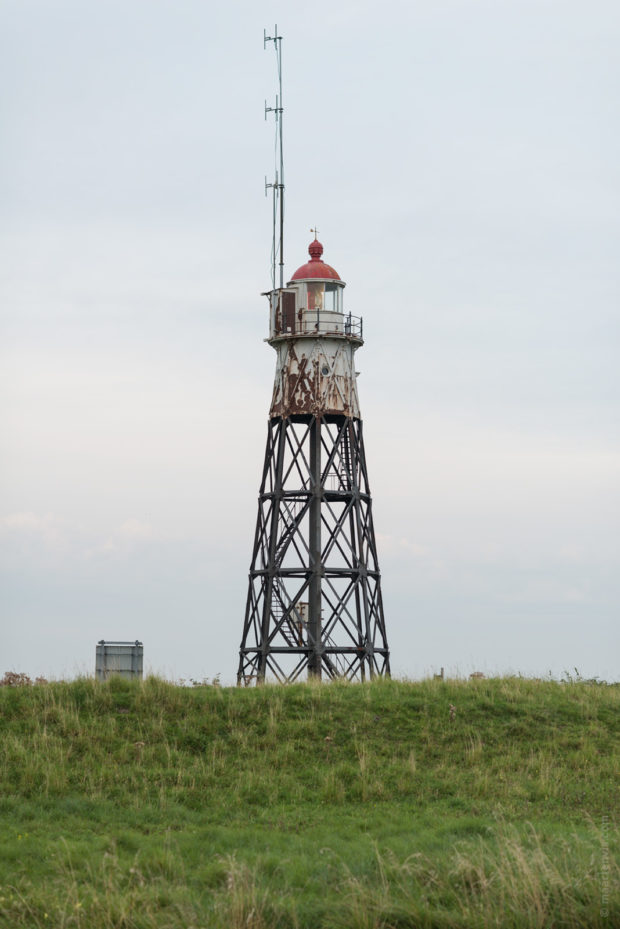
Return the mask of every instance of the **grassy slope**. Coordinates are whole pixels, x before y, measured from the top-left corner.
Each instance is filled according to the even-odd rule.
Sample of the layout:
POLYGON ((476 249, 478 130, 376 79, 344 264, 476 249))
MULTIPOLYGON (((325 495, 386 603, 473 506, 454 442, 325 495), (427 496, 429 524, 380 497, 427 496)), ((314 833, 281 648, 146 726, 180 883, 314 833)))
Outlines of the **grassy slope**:
POLYGON ((151 678, 141 684, 114 680, 105 685, 87 680, 0 690, 0 926, 195 927, 467 927, 620 926, 617 850, 620 686, 539 682, 520 679, 413 683, 381 681, 368 685, 301 685, 244 690, 203 687, 188 690, 151 678))

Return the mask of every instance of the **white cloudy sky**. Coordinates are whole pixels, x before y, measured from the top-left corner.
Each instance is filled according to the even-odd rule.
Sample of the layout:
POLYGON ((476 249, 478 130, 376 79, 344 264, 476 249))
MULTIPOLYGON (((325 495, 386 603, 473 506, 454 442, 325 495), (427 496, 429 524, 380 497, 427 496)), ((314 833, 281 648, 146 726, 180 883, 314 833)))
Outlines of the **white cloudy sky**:
POLYGON ((173 678, 235 676, 275 355, 263 341, 268 317, 262 292, 269 286, 270 212, 262 181, 273 167, 273 126, 262 115, 276 88, 274 51, 263 51, 263 28, 277 23, 284 38, 287 276, 305 261, 310 227, 317 223, 327 259, 347 282, 348 309, 364 317, 366 343, 357 356, 387 620, 395 674, 417 676, 439 670, 560 674, 576 666, 586 676, 619 679, 619 470, 617 357, 620 223, 618 114, 620 7, 614 0, 446 0, 285 4, 188 0, 4 0, 0 8, 0 63, 1 585, 0 668, 59 677, 93 670, 96 640, 141 638, 148 666, 173 678))

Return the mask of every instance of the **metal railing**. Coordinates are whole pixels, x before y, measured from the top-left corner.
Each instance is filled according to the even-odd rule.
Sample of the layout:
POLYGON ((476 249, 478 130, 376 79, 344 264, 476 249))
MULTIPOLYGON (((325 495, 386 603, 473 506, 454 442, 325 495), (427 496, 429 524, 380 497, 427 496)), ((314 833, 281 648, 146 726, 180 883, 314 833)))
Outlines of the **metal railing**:
POLYGON ((363 339, 363 318, 354 316, 350 313, 342 314, 323 310, 305 309, 297 313, 295 317, 291 314, 281 319, 278 311, 275 320, 275 335, 311 335, 315 334, 349 336, 359 339, 363 339))

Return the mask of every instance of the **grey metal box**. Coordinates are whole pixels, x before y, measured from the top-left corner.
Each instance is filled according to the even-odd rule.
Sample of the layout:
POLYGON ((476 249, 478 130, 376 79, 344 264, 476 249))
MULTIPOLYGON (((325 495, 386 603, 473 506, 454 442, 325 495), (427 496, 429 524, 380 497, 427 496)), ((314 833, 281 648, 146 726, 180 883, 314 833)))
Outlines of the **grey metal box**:
POLYGON ((133 642, 110 641, 100 640, 96 649, 96 680, 106 680, 112 675, 117 675, 124 678, 143 678, 143 644, 137 640, 133 642))

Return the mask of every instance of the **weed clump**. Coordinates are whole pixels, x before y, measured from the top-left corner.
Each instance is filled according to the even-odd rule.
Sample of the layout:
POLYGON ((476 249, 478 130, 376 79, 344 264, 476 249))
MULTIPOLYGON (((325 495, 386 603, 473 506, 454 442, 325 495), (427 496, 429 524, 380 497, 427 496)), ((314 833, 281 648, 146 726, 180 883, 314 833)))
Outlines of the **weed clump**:
POLYGON ((36 677, 34 683, 31 679, 25 672, 6 671, 4 675, 0 680, 0 686, 19 687, 36 685, 47 684, 48 682, 43 676, 36 677))

